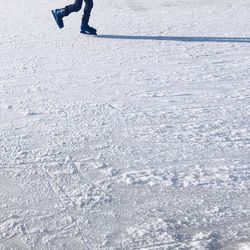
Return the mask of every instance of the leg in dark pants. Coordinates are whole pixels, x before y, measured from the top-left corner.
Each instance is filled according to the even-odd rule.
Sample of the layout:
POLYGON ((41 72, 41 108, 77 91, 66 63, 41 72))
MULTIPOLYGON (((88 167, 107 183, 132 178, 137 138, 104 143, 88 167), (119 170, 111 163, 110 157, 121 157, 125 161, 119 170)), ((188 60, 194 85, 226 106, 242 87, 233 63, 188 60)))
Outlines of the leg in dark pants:
MULTIPOLYGON (((68 16, 70 13, 75 12, 79 12, 82 7, 83 0, 75 0, 75 3, 67 6, 65 8, 65 16, 68 16)), ((88 24, 92 8, 93 8, 93 0, 84 0, 85 2, 85 6, 84 10, 83 19, 84 24, 88 24)))
POLYGON ((85 1, 85 5, 83 18, 83 22, 84 24, 88 24, 92 8, 93 8, 93 0, 83 0, 85 1))
POLYGON ((75 3, 67 6, 65 8, 65 16, 67 16, 73 12, 77 12, 81 10, 82 6, 83 0, 75 0, 75 3))
POLYGON ((93 0, 83 0, 85 1, 85 5, 83 17, 82 18, 81 33, 85 34, 89 34, 96 35, 97 33, 96 29, 92 27, 91 27, 88 25, 91 12, 91 11, 93 7, 93 0))

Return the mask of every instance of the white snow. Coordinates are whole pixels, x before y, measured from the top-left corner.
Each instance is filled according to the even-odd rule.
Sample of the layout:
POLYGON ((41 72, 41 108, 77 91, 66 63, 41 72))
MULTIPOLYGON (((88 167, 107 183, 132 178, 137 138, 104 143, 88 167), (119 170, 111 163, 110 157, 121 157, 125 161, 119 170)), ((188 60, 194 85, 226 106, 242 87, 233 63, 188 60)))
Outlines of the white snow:
POLYGON ((98 29, 99 37, 80 36, 79 29, 82 13, 73 14, 65 19, 65 28, 59 31, 49 11, 73 2, 63 1, 0 0, 0 249, 169 249, 250 249, 250 62, 250 2, 246 0, 155 0, 151 1, 135 0, 96 1, 90 24, 98 29))

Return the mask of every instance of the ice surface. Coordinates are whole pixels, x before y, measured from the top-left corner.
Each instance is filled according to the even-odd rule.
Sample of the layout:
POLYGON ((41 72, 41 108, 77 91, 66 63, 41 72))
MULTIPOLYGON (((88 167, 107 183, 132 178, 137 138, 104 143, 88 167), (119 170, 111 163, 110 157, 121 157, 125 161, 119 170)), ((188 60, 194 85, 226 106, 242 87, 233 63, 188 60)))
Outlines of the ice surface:
POLYGON ((250 99, 250 2, 243 0, 181 0, 158 0, 148 1, 136 0, 96 1, 91 23, 99 32, 98 38, 79 35, 81 13, 71 15, 65 21, 65 28, 59 31, 51 15, 50 9, 61 7, 69 1, 0 0, 0 217, 0 249, 159 249, 236 249, 243 250, 250 249, 250 99))

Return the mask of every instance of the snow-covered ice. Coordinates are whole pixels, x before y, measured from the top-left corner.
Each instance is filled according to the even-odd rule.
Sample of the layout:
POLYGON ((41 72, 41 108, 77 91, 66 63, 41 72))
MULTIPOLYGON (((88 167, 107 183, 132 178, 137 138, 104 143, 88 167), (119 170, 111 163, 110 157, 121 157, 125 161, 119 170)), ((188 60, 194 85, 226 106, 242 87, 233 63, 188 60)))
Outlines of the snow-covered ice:
POLYGON ((79 35, 81 13, 73 14, 65 20, 65 28, 59 31, 50 13, 51 9, 62 7, 71 1, 0 0, 0 249, 158 249, 236 249, 243 250, 250 249, 250 36, 250 2, 246 0, 155 0, 151 1, 135 0, 96 1, 91 22, 99 31, 98 38, 79 35))

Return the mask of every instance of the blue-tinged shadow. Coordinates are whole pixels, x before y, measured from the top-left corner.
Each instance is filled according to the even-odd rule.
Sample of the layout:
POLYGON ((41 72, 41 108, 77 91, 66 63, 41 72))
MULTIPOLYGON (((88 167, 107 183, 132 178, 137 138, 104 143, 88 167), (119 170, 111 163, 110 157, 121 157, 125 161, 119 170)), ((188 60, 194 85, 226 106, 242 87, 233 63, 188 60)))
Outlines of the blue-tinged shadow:
POLYGON ((250 43, 250 38, 246 37, 196 37, 188 37, 168 36, 149 36, 129 35, 98 35, 98 38, 105 39, 111 39, 130 40, 142 40, 161 41, 168 41, 187 42, 202 42, 221 43, 250 43))

